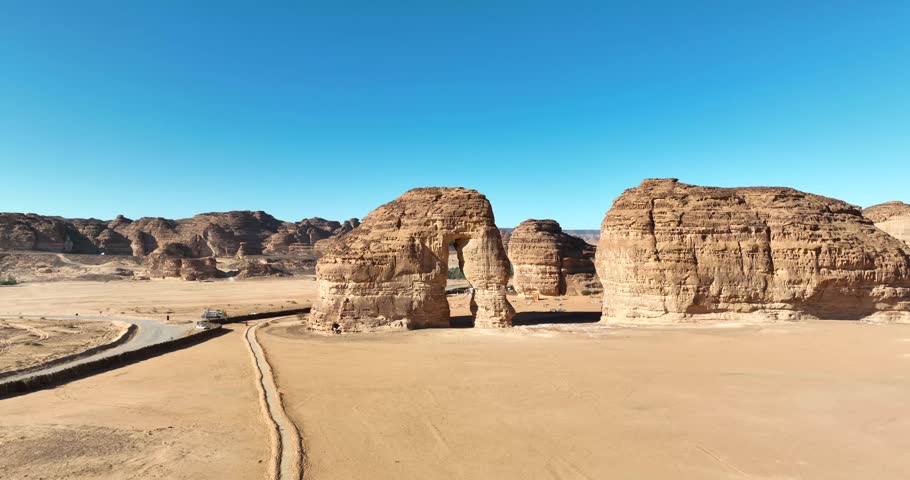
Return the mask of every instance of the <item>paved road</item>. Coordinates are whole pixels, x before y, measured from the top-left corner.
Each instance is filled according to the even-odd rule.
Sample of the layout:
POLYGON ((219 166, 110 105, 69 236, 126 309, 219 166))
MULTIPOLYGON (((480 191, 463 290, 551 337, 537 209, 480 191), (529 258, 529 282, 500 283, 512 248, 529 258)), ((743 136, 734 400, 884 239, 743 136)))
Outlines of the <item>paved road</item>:
POLYGON ((180 325, 168 325, 156 320, 132 318, 92 316, 56 315, 34 315, 4 314, 0 313, 0 317, 7 318, 39 318, 69 320, 100 321, 120 321, 136 325, 138 329, 131 339, 125 343, 102 351, 95 354, 72 361, 14 376, 3 378, 3 382, 17 380, 40 374, 50 373, 76 365, 101 358, 186 336, 193 331, 195 324, 191 323, 180 325))
POLYGON ((267 322, 257 324, 248 328, 245 336, 256 367, 259 380, 257 386, 260 392, 263 412, 274 429, 270 433, 273 461, 271 469, 274 473, 276 480, 301 480, 303 476, 303 453, 301 437, 297 427, 289 417, 284 409, 274 378, 272 370, 263 350, 256 337, 256 330, 267 322))

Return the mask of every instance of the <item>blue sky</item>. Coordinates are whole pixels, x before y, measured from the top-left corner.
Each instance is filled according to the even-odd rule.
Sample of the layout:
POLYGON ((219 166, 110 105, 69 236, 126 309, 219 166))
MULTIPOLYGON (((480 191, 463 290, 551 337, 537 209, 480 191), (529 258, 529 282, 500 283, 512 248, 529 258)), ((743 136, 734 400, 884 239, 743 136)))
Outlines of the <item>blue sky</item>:
POLYGON ((0 209, 67 216, 186 216, 207 211, 259 208, 288 221, 316 215, 336 219, 361 216, 411 187, 437 185, 476 187, 491 199, 499 226, 512 226, 527 218, 555 218, 566 228, 597 228, 616 195, 647 177, 677 177, 688 183, 725 186, 785 185, 866 206, 893 199, 910 201, 910 2, 769 1, 501 2, 179 2, 8 1, 0 5, 0 209))

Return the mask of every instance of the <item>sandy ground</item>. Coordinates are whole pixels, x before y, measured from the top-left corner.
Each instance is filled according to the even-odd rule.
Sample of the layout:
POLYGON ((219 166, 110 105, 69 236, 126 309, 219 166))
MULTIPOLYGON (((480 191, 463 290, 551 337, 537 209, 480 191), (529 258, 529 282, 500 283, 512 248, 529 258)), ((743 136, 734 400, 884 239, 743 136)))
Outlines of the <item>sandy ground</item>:
POLYGON ((268 310, 296 308, 308 306, 316 291, 316 281, 311 278, 250 279, 234 281, 190 282, 177 279, 158 279, 147 281, 30 283, 0 288, 0 314, 74 314, 108 316, 130 316, 164 320, 169 314, 172 321, 197 320, 204 308, 226 309, 229 314, 235 315, 268 310))
POLYGON ((107 344, 119 338, 127 332, 128 324, 120 322, 115 322, 39 319, 27 318, 19 319, 0 318, 0 374, 31 367, 59 358, 80 353, 94 347, 107 344))
POLYGON ((439 479, 727 478, 760 479, 819 478, 905 478, 910 469, 910 416, 906 409, 910 388, 910 326, 820 321, 731 328, 610 328, 595 324, 524 327, 496 331, 454 329, 326 337, 309 336, 298 327, 275 325, 260 332, 260 340, 273 363, 290 414, 301 427, 308 456, 307 478, 319 480, 360 478, 439 479))
MULTIPOLYGON (((834 321, 689 328, 621 328, 596 325, 600 303, 593 297, 546 298, 538 303, 512 296, 518 328, 499 330, 453 329, 323 337, 308 334, 298 326, 280 324, 260 330, 259 338, 274 369, 289 413, 302 430, 308 457, 307 479, 394 478, 472 479, 675 478, 903 478, 910 469, 910 417, 905 410, 910 391, 910 326, 834 321)), ((241 328, 199 345, 44 391, 0 401, 0 478, 237 478, 264 478, 269 461, 268 434, 258 405, 250 356, 243 342, 241 328)), ((88 312, 113 314, 194 319, 203 307, 252 311, 305 305, 315 296, 315 282, 307 278, 235 281, 65 282, 0 288, 1 309, 36 314, 88 312)), ((467 314, 467 296, 450 297, 454 316, 467 314)))
POLYGON ((269 459, 267 431, 259 408, 250 357, 244 344, 242 325, 240 329, 198 345, 58 387, 0 401, 0 478, 23 479, 123 479, 127 478, 150 479, 256 479, 265 477, 269 459))

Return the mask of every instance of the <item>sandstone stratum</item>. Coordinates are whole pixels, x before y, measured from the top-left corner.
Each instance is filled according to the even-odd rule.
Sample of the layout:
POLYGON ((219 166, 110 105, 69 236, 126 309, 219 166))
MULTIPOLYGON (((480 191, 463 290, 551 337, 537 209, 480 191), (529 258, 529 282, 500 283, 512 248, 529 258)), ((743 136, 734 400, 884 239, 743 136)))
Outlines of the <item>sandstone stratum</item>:
POLYGON ((910 247, 880 230, 856 207, 837 200, 786 188, 715 188, 683 184, 674 179, 648 179, 637 187, 624 191, 604 218, 596 258, 597 271, 604 288, 602 321, 674 321, 704 318, 733 319, 785 319, 806 318, 910 321, 910 247))
POLYGON ((562 295, 585 295, 599 293, 601 288, 597 278, 594 263, 596 248, 582 239, 565 233, 556 220, 544 220, 530 219, 521 223, 511 232, 508 251, 508 256, 513 268, 513 278, 512 283, 516 291, 521 294, 535 294, 555 296, 562 295))
POLYGON ((19 213, 0 213, 0 252, 9 252, 2 263, 5 273, 35 281, 53 281, 71 279, 103 279, 136 277, 175 277, 190 280, 200 280, 228 276, 240 278, 280 275, 291 273, 312 273, 318 253, 314 248, 315 244, 351 230, 360 224, 356 218, 343 223, 315 217, 295 222, 283 222, 262 211, 232 211, 202 214, 186 219, 173 220, 157 217, 146 217, 134 220, 120 216, 110 221, 91 219, 71 219, 19 213), (259 255, 272 256, 270 262, 246 261, 235 262, 237 270, 219 271, 217 258, 242 258, 259 255), (55 267, 56 261, 49 256, 33 258, 31 253, 84 254, 75 260, 62 257, 62 268, 55 267), (124 263, 116 259, 137 258, 145 263, 146 272, 132 267, 120 274, 124 263), (97 266, 93 256, 118 266, 110 268, 97 266))
POLYGON ((342 223, 315 217, 294 223, 281 221, 262 211, 232 211, 200 214, 190 218, 174 220, 157 217, 145 217, 133 220, 120 216, 110 221, 91 219, 69 219, 32 214, 0 213, 0 250, 45 252, 144 256, 156 253, 166 254, 165 250, 178 246, 188 258, 221 257, 239 255, 286 254, 295 249, 310 248, 317 242, 351 230, 360 223, 355 218, 342 223))
POLYGON ((397 199, 378 208, 365 217, 358 228, 333 240, 317 263, 318 298, 308 319, 310 328, 323 331, 346 332, 366 331, 385 328, 406 329, 450 326, 450 313, 445 291, 447 279, 449 247, 453 244, 461 268, 474 290, 470 303, 477 327, 509 327, 515 311, 506 298, 509 265, 489 201, 476 190, 437 187, 411 189, 397 199))
POLYGON ((874 222, 875 226, 910 245, 910 205, 899 201, 895 201, 869 207, 863 210, 863 215, 874 222))

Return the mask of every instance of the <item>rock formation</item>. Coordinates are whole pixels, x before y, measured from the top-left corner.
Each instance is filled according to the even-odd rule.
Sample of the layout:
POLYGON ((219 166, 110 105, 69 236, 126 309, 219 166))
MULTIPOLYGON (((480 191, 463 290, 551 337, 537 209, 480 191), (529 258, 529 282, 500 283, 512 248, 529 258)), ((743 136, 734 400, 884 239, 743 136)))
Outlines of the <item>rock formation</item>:
POLYGON ((221 272, 217 268, 215 257, 192 258, 186 256, 191 253, 182 244, 167 244, 146 258, 146 263, 149 275, 155 277, 175 277, 190 281, 217 278, 221 272))
POLYGON ((229 212, 200 214, 187 219, 173 220, 157 217, 150 217, 133 220, 120 216, 111 221, 92 219, 67 219, 30 214, 0 213, 0 250, 46 251, 60 253, 76 253, 145 256, 156 252, 164 245, 181 245, 187 252, 187 258, 201 258, 211 256, 255 255, 264 254, 287 254, 291 245, 312 247, 318 241, 348 232, 360 223, 355 218, 342 223, 314 217, 295 223, 280 221, 262 211, 233 211, 229 212))
POLYGON ((238 272, 235 278, 243 279, 248 278, 270 276, 281 275, 284 273, 273 266, 273 264, 263 259, 242 259, 238 265, 238 272))
POLYGON ((75 226, 59 218, 53 217, 48 217, 32 214, 6 213, 8 214, 0 214, 0 248, 7 250, 38 250, 62 252, 72 251, 74 247, 74 239, 78 238, 79 233, 75 226))
POLYGON ((511 232, 508 254, 513 270, 513 285, 518 293, 526 294, 557 295, 573 295, 599 293, 600 287, 594 267, 595 247, 576 237, 564 233, 557 222, 553 220, 537 220, 531 219, 523 222, 511 232))
POLYGON ((910 204, 895 201, 877 205, 867 208, 863 210, 863 215, 874 222, 875 226, 910 245, 910 204))
POLYGON ((674 179, 651 179, 621 194, 605 217, 596 256, 597 271, 604 288, 603 321, 644 320, 679 320, 689 318, 796 318, 910 320, 910 248, 880 230, 855 207, 844 202, 786 188, 717 188, 686 185, 674 179))
POLYGON ((470 303, 477 327, 509 327, 514 311, 505 296, 508 277, 508 263, 489 201, 479 192, 462 188, 418 188, 407 192, 397 199, 376 209, 365 218, 360 226, 332 241, 317 264, 318 298, 309 317, 309 325, 316 330, 341 332, 364 331, 380 328, 417 328, 449 326, 449 308, 445 293, 449 245, 454 244, 463 271, 475 290, 470 303))

